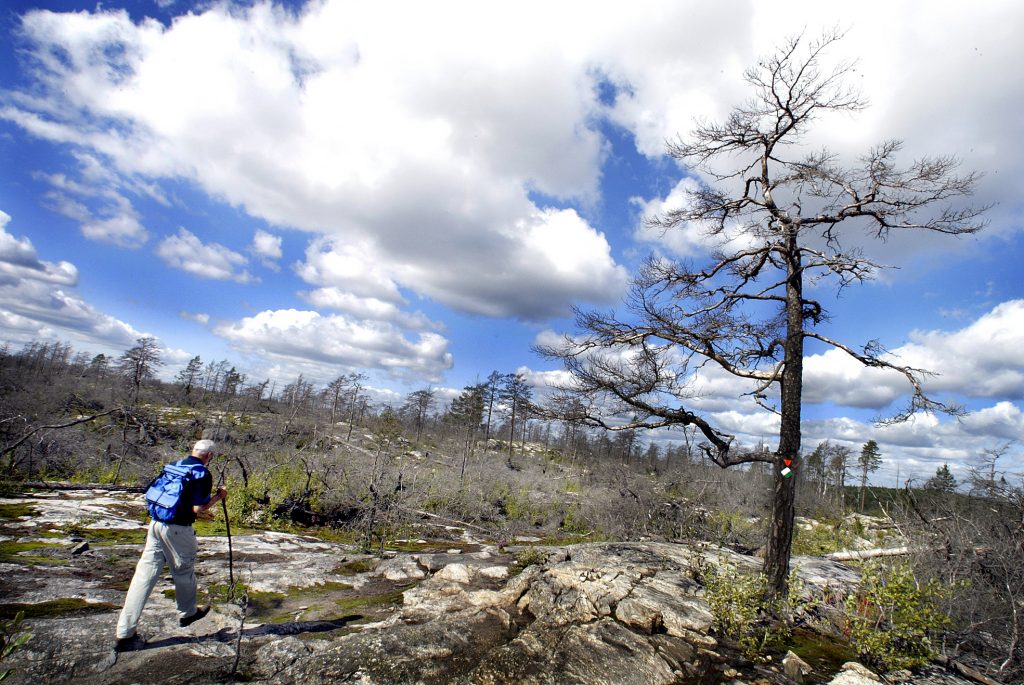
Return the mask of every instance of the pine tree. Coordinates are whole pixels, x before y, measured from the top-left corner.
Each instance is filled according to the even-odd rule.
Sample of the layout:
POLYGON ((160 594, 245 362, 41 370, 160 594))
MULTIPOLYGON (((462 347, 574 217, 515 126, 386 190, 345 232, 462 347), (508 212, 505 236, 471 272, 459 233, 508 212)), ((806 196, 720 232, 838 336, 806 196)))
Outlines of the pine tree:
POLYGON ((881 467, 882 459, 877 443, 873 440, 869 440, 863 447, 858 459, 858 464, 861 470, 860 501, 860 512, 863 513, 865 506, 865 501, 866 487, 869 474, 876 471, 881 467))
POLYGON ((194 385, 201 377, 203 366, 199 354, 191 359, 184 369, 177 374, 176 381, 183 387, 183 391, 186 398, 191 395, 194 385))
POLYGON ((485 441, 490 439, 492 415, 495 402, 500 398, 501 386, 504 376, 495 370, 488 377, 484 386, 484 398, 487 406, 485 436, 485 441))
POLYGON ((462 463, 460 473, 460 487, 464 486, 466 466, 468 461, 472 454, 478 432, 483 420, 485 404, 486 384, 480 384, 465 387, 462 393, 452 401, 450 408, 444 420, 454 426, 464 439, 462 463))
POLYGON ((121 355, 118 367, 120 372, 128 381, 130 385, 130 404, 134 405, 137 401, 142 382, 154 377, 156 368, 163 364, 160 358, 158 344, 153 337, 141 337, 136 340, 136 345, 121 355))
POLYGON ((529 410, 533 395, 533 389, 527 382, 525 376, 520 373, 504 375, 499 397, 505 402, 511 411, 511 422, 508 451, 507 466, 511 469, 515 469, 512 460, 513 445, 517 418, 522 420, 529 410))
POLYGON ((942 492, 954 492, 958 484, 956 479, 950 471, 948 464, 943 464, 943 466, 938 468, 934 477, 928 480, 925 485, 926 489, 942 492))

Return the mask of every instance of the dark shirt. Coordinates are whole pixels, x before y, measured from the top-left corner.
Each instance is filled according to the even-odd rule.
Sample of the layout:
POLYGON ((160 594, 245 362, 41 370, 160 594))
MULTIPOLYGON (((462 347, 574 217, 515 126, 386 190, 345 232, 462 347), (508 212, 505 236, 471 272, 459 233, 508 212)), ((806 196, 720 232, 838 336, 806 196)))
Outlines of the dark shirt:
POLYGON ((192 456, 190 456, 176 463, 183 465, 200 465, 200 471, 204 474, 199 479, 186 482, 182 493, 181 504, 177 507, 176 516, 169 522, 176 525, 192 525, 196 519, 193 507, 207 504, 211 500, 212 484, 212 476, 199 459, 192 456))

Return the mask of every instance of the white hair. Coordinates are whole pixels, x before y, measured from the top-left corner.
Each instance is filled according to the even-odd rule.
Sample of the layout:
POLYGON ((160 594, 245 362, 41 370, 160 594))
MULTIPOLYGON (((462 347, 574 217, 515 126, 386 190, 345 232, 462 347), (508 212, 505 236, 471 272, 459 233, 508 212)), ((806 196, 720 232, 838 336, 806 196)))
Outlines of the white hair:
POLYGON ((216 451, 216 444, 213 440, 205 439, 201 439, 194 444, 192 452, 195 455, 199 455, 214 454, 216 451))

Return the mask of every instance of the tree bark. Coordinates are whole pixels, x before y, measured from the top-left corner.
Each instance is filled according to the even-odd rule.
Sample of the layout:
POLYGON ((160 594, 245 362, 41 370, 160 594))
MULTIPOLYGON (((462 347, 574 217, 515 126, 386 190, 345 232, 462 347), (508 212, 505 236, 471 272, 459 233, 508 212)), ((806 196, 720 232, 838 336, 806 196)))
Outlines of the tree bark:
POLYGON ((783 459, 792 459, 794 467, 801 448, 801 404, 802 398, 803 324, 802 271, 796 237, 796 227, 789 224, 787 240, 786 328, 785 351, 785 363, 781 386, 781 414, 780 437, 775 459, 772 519, 765 553, 764 572, 768 580, 768 597, 785 597, 788 591, 789 564, 795 517, 795 490, 796 478, 782 476, 783 459))

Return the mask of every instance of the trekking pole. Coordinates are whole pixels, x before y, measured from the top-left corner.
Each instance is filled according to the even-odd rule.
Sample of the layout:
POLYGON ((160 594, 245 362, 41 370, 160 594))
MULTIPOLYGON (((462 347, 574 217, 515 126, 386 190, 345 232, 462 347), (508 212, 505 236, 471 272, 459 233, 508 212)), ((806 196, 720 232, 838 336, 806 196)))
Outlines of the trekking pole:
MULTIPOLYGON (((229 515, 225 497, 221 499, 222 507, 225 519, 226 532, 228 543, 229 581, 229 601, 234 600, 235 582, 233 572, 233 550, 229 515)), ((226 467, 220 470, 219 479, 219 487, 223 486, 225 481, 226 467)))

